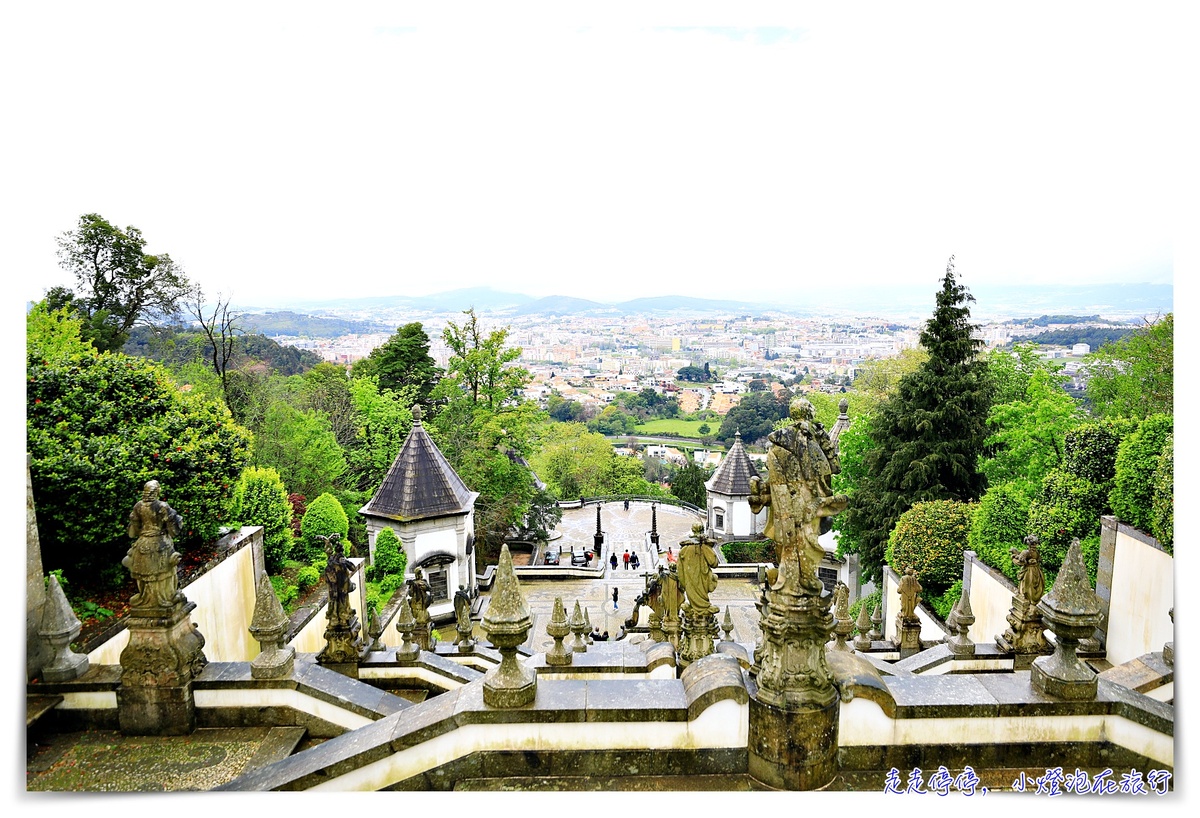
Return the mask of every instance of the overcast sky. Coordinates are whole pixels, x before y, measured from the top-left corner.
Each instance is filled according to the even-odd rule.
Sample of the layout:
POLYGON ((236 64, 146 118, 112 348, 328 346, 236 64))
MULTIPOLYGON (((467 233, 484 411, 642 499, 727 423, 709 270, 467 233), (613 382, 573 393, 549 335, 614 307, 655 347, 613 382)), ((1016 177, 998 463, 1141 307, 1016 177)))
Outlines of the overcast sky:
POLYGON ((611 300, 670 293, 748 299, 757 287, 796 292, 817 282, 935 286, 951 253, 966 284, 1040 282, 1171 282, 1180 218, 1180 120, 1183 95, 1195 93, 1181 5, 1005 4, 852 4, 852 10, 815 13, 757 6, 730 14, 699 3, 597 17, 525 5, 464 6, 468 15, 401 12, 373 5, 150 5, 99 3, 11 6, 2 36, 7 149, 3 199, 6 263, 23 302, 70 280, 57 266, 54 239, 89 211, 142 230, 152 252, 167 251, 208 292, 259 305, 279 293, 300 297, 423 294, 470 286, 611 300))

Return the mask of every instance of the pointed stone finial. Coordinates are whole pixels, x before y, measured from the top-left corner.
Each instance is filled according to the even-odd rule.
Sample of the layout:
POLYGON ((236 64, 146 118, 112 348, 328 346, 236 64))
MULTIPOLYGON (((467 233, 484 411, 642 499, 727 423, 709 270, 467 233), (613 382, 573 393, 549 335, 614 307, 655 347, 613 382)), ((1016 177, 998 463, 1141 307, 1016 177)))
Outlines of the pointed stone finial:
POLYGON ((1082 557, 1079 540, 1075 538, 1071 543, 1052 590, 1038 601, 1038 610, 1056 638, 1054 654, 1033 660, 1030 672, 1031 685, 1042 693, 1072 700, 1094 699, 1097 690, 1096 673, 1075 656, 1079 641, 1089 636, 1101 620, 1102 606, 1090 583, 1082 557))
POLYGON ((854 648, 859 651, 864 652, 870 650, 872 641, 869 635, 871 624, 866 605, 864 604, 860 606, 858 617, 855 624, 858 634, 853 643, 854 648))
POLYGON ((529 607, 521 592, 519 581, 515 573, 508 545, 503 544, 501 551, 491 600, 483 620, 483 627, 493 645, 500 651, 502 657, 500 665, 487 672, 483 682, 483 697, 485 705, 498 708, 514 708, 530 704, 536 696, 536 672, 520 663, 516 657, 517 648, 525 642, 532 626, 529 607))
POLYGON ((883 615, 881 605, 876 604, 871 616, 871 630, 868 635, 872 641, 879 641, 883 639, 882 627, 883 619, 883 615))
POLYGON ((422 422, 422 411, 419 404, 414 404, 411 412, 414 425, 420 426, 422 422))
POLYGON ((406 596, 401 603, 397 618, 396 629, 401 635, 402 645, 396 650, 396 657, 397 661, 410 664, 418 658, 420 649, 413 641, 412 638, 417 626, 413 615, 409 598, 406 596))
POLYGON ((734 627, 729 606, 727 605, 725 610, 725 614, 721 626, 722 632, 723 630, 724 641, 731 641, 731 638, 734 627))
POLYGON ((849 615, 848 604, 848 586, 844 583, 839 581, 836 585, 833 592, 834 602, 834 618, 835 624, 832 635, 836 641, 831 649, 843 652, 850 652, 850 648, 846 643, 846 639, 853 633, 854 624, 849 615))
POLYGON ((574 609, 571 618, 569 622, 570 628, 575 637, 572 647, 573 652, 586 652, 587 648, 587 643, 584 638, 584 635, 588 629, 578 600, 576 600, 574 609))
POLYGON ((590 621, 590 616, 589 609, 584 605, 583 610, 585 630, 585 634, 588 642, 592 643, 591 635, 593 631, 593 627, 590 621))
POLYGON ((284 644, 289 621, 280 603, 265 571, 260 571, 256 586, 256 600, 249 631, 260 644, 260 653, 251 663, 251 677, 258 679, 288 678, 293 672, 295 647, 284 644))
POLYGON ((976 653, 975 645, 969 635, 970 626, 977 620, 971 608, 969 595, 964 591, 953 611, 954 627, 956 634, 948 640, 948 645, 952 653, 956 656, 972 656, 976 653))
POLYGON ((88 656, 74 653, 70 648, 70 644, 81 632, 82 624, 72 609, 60 585, 56 575, 49 574, 44 604, 38 634, 49 643, 52 653, 52 661, 41 669, 41 676, 44 681, 51 682, 69 681, 78 678, 89 670, 88 656))
POLYGON ((385 650, 381 640, 383 633, 383 627, 378 618, 378 609, 376 603, 369 603, 367 609, 367 633, 371 640, 370 644, 366 647, 366 652, 379 652, 385 650))
POLYGON ((573 659, 573 652, 564 647, 563 640, 571 631, 561 597, 556 597, 550 621, 547 626, 547 634, 554 639, 554 646, 545 656, 546 664, 555 666, 571 665, 573 659))

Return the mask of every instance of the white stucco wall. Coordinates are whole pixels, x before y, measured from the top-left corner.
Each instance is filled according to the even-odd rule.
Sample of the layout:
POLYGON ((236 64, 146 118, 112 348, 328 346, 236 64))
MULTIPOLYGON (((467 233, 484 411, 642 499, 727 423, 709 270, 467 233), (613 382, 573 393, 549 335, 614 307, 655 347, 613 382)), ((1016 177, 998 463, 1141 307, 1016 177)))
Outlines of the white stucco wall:
POLYGON ((970 569, 970 604, 976 620, 969 630, 970 639, 976 643, 992 643, 997 636, 1001 636, 1009 626, 1007 616, 1012 607, 1012 597, 1015 589, 1005 584, 975 561, 968 562, 970 569))
POLYGON ((1127 533, 1122 526, 1117 533, 1106 642, 1108 662, 1118 665, 1147 653, 1161 651, 1165 642, 1173 640, 1173 626, 1168 612, 1173 606, 1173 557, 1127 533))

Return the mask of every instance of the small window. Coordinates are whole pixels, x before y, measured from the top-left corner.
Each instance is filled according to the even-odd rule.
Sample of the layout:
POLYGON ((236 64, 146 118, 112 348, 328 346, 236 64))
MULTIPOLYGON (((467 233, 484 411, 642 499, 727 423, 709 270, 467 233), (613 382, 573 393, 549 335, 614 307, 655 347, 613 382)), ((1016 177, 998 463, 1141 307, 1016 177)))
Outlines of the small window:
POLYGON ((722 510, 716 510, 714 513, 714 528, 719 531, 724 531, 724 514, 722 510))
POLYGON ((433 602, 443 601, 449 599, 448 582, 448 572, 443 568, 430 570, 428 577, 429 588, 433 602))
POLYGON ((836 570, 822 567, 818 567, 818 576, 822 583, 826 591, 832 592, 838 581, 838 575, 836 570))

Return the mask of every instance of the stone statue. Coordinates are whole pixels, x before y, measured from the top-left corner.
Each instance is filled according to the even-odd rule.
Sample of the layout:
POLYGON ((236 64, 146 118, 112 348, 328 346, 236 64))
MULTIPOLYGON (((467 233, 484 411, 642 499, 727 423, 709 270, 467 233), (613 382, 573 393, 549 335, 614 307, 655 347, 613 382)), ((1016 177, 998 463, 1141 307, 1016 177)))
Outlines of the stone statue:
POLYGON ((901 611, 901 619, 911 620, 916 618, 916 608, 921 599, 918 595, 922 588, 919 582, 914 568, 909 566, 899 583, 899 588, 901 611))
POLYGON ((824 588, 817 576, 817 566, 824 557, 824 550, 819 543, 821 520, 839 513, 846 508, 849 499, 844 495, 834 495, 831 486, 832 475, 840 472, 840 464, 835 446, 821 423, 815 421, 812 405, 805 398, 795 398, 790 408, 792 423, 772 432, 768 438, 772 444, 767 457, 768 478, 751 477, 750 508, 756 514, 766 505, 770 508, 764 534, 776 542, 779 550, 780 573, 771 588, 794 593, 802 589, 811 594, 820 594, 824 588))
POLYGON ((327 619, 331 626, 340 627, 348 627, 356 612, 350 607, 350 594, 357 588, 351 579, 355 569, 353 565, 344 555, 344 549, 338 533, 316 537, 323 541, 327 559, 324 575, 328 590, 327 619))
POLYGON ((849 590, 846 584, 839 581, 835 587, 834 592, 834 599, 835 619, 839 621, 848 621, 850 617, 848 600, 849 590))
POLYGON ((456 638, 454 644, 457 645, 463 642, 470 642, 472 630, 470 619, 470 610, 471 604, 470 595, 464 586, 460 584, 459 589, 455 592, 453 601, 456 625, 456 638))
POLYGON ((154 479, 144 485, 142 499, 135 504, 129 518, 128 535, 136 539, 122 562, 136 581, 138 593, 131 598, 131 608, 155 607, 169 608, 185 600, 178 590, 177 567, 181 556, 174 550, 172 537, 178 534, 182 526, 181 516, 164 501, 160 500, 160 484, 154 479))
POLYGON ((1024 537, 1025 550, 1019 552, 1015 549, 1010 549, 1012 559, 1018 570, 1018 583, 1021 595, 1031 604, 1037 604, 1043 596, 1045 589, 1045 582, 1038 550, 1039 540, 1035 534, 1024 537))
POLYGON ((720 609, 710 604, 709 594, 717 588, 717 579, 713 570, 719 563, 713 547, 714 540, 706 539, 702 523, 696 522, 692 528, 692 538, 680 542, 681 548, 678 560, 678 574, 688 602, 696 613, 715 613, 720 609))
POLYGON ((414 619, 418 626, 430 622, 428 607, 432 599, 428 583, 425 579, 421 568, 416 568, 413 579, 408 581, 410 602, 414 619))

